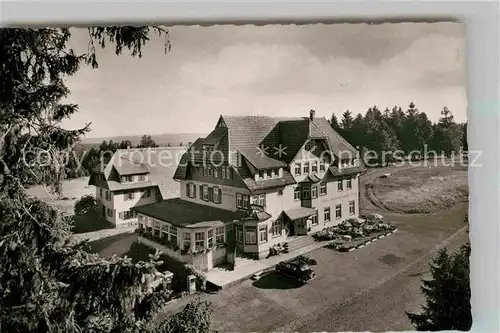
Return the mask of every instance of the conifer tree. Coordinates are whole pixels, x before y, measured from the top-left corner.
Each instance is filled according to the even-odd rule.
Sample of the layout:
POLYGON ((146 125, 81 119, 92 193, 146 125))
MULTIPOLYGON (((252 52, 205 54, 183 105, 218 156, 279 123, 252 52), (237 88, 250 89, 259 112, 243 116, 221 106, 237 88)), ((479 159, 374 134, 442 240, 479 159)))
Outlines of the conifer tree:
POLYGON ((430 266, 431 279, 422 281, 421 289, 426 299, 426 304, 422 306, 422 313, 417 314, 407 313, 410 320, 415 329, 419 331, 431 331, 450 330, 469 331, 472 325, 472 318, 470 300, 471 295, 469 278, 470 270, 469 265, 470 245, 466 244, 459 249, 456 253, 450 255, 445 248, 440 250, 437 256, 433 260, 430 266))

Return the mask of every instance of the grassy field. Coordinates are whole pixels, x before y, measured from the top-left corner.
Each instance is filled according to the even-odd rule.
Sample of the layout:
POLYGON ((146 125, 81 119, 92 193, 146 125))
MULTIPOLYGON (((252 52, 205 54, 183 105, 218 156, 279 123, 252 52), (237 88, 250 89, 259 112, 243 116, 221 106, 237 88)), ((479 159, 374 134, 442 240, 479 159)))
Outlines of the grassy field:
POLYGON ((83 196, 89 194, 95 195, 95 187, 88 184, 89 177, 83 177, 80 178, 63 181, 63 193, 61 198, 57 198, 57 195, 48 194, 48 188, 46 189, 41 185, 30 187, 27 191, 28 195, 34 196, 56 207, 69 214, 73 214, 74 203, 83 196))
POLYGON ((467 168, 462 166, 448 167, 441 166, 439 167, 419 167, 395 172, 386 178, 377 178, 373 183, 374 194, 383 205, 391 210, 409 213, 428 213, 449 208, 458 203, 468 201, 468 187, 467 168))

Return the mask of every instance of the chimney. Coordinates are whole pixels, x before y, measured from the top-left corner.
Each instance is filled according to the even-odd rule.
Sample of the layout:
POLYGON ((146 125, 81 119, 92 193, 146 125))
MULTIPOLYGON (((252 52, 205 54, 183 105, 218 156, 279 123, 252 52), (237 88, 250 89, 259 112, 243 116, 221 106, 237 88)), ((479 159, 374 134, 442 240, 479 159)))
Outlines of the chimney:
POLYGON ((310 112, 310 120, 313 121, 315 116, 315 110, 311 109, 310 112))

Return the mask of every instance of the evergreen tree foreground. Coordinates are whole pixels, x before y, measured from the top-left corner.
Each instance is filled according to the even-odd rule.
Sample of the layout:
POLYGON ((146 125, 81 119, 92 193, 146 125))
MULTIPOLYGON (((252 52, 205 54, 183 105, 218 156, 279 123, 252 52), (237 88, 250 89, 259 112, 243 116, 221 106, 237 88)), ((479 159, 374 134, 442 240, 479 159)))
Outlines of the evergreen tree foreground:
POLYGON ((0 29, 0 140, 0 287, 0 332, 62 332, 66 333, 87 332, 209 332, 211 310, 208 303, 198 301, 188 305, 182 312, 159 322, 156 318, 162 307, 171 296, 168 290, 149 288, 148 283, 157 271, 158 255, 149 262, 132 263, 130 258, 113 257, 106 259, 86 251, 87 242, 77 242, 70 232, 71 224, 57 209, 35 198, 27 197, 25 189, 31 181, 40 182, 58 191, 66 175, 61 153, 71 151, 84 133, 89 132, 90 124, 81 129, 69 130, 60 127, 62 121, 78 111, 78 105, 63 103, 70 92, 64 78, 74 75, 84 66, 98 67, 96 48, 112 47, 117 56, 128 50, 132 57, 141 57, 143 47, 155 33, 165 40, 165 53, 170 47, 168 31, 161 27, 90 27, 89 32, 89 50, 83 54, 78 54, 67 46, 72 30, 64 28, 20 29, 8 28, 0 29), (24 157, 29 153, 43 152, 50 163, 38 163, 34 158, 25 163, 24 157))
POLYGON ((448 330, 469 331, 472 326, 472 317, 470 299, 471 295, 470 284, 470 271, 469 258, 471 249, 469 244, 465 244, 455 254, 449 254, 446 249, 440 250, 438 254, 433 260, 430 266, 431 279, 422 281, 421 289, 426 299, 426 303, 422 308, 422 312, 418 314, 408 313, 407 314, 412 324, 417 331, 435 331, 448 330))

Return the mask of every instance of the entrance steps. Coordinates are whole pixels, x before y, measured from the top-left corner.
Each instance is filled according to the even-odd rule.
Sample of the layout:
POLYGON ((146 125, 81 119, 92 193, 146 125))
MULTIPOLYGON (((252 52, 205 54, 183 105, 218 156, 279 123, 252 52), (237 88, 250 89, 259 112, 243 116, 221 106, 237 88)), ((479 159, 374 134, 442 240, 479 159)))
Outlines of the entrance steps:
POLYGON ((301 248, 303 248, 311 245, 317 242, 316 241, 316 240, 310 236, 309 236, 303 235, 305 236, 295 236, 289 237, 286 241, 288 244, 288 248, 289 252, 292 252, 301 248))

